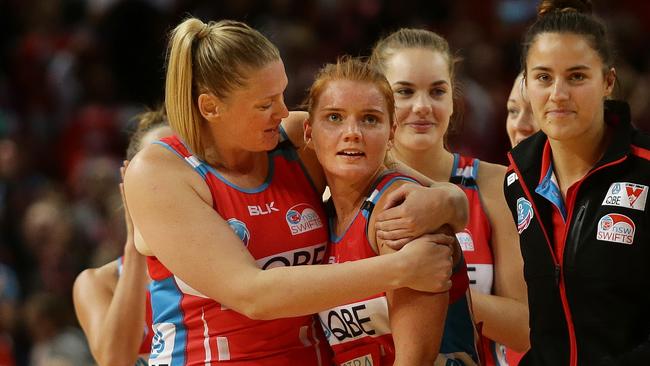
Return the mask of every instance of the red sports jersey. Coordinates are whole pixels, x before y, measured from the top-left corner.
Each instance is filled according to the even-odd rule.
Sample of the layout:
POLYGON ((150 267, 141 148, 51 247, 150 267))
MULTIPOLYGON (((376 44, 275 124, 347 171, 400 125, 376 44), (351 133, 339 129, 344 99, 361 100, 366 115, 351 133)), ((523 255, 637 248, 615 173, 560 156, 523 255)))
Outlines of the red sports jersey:
MULTIPOLYGON (((149 272, 153 281, 150 287, 153 313, 153 338, 149 365, 201 365, 227 363, 235 365, 316 365, 329 364, 329 351, 315 316, 304 316, 267 321, 253 320, 198 292, 173 274, 154 257, 147 257, 149 272)), ((269 154, 269 173, 265 184, 253 189, 244 189, 229 182, 210 166, 193 156, 177 137, 167 137, 158 142, 186 160, 205 180, 211 191, 214 209, 227 221, 262 269, 285 266, 321 264, 327 245, 327 227, 321 202, 302 166, 293 147, 280 145, 269 154)), ((220 278, 215 281, 228 281, 228 278, 220 278)), ((215 250, 219 250, 219 244, 215 242, 215 250)))
MULTIPOLYGON (((334 358, 337 365, 393 365, 395 353, 390 326, 387 301, 384 293, 380 293, 373 296, 318 313, 327 338, 335 354, 334 358)), ((397 180, 406 180, 413 181, 413 179, 394 173, 388 173, 380 178, 375 184, 372 194, 367 198, 351 224, 340 238, 336 238, 332 231, 330 239, 331 243, 326 256, 328 263, 341 263, 377 256, 367 237, 368 221, 374 205, 379 199, 384 190, 397 180)))
MULTIPOLYGON (((477 184, 478 171, 480 160, 454 154, 454 164, 450 181, 458 185, 465 193, 468 199, 470 216, 468 225, 463 232, 457 234, 467 265, 471 288, 481 293, 491 294, 493 289, 494 263, 491 245, 491 229, 489 221, 481 202, 479 188, 477 184)), ((484 348, 482 354, 484 366, 517 366, 520 355, 483 336, 480 343, 484 348)))

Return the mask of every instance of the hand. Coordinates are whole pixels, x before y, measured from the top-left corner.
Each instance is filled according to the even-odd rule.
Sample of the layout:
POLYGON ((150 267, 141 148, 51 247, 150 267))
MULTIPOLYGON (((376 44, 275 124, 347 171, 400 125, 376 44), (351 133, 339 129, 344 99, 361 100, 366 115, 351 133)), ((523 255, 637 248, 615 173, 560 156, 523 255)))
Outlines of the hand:
POLYGON ((454 185, 444 183, 436 184, 431 187, 426 187, 413 183, 408 183, 387 194, 384 210, 377 215, 375 226, 378 245, 387 245, 393 249, 398 250, 409 241, 425 233, 436 232, 441 226, 448 224, 458 231, 462 230, 466 224, 467 216, 467 200, 464 193, 454 185))
POLYGON ((415 290, 435 293, 448 291, 452 285, 450 277, 451 277, 453 265, 452 250, 449 245, 453 242, 454 238, 441 234, 427 234, 415 239, 407 244, 396 254, 401 255, 406 259, 407 277, 405 281, 405 286, 415 290))

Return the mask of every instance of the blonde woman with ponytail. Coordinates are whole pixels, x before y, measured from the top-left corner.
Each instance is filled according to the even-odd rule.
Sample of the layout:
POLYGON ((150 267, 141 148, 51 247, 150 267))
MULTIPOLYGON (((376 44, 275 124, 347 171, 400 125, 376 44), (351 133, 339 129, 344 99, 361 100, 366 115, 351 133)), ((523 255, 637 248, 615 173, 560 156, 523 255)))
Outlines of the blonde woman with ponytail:
MULTIPOLYGON (((288 112, 283 100, 287 77, 277 48, 258 32, 243 23, 227 21, 205 23, 190 17, 172 31, 169 45, 165 102, 171 127, 177 135, 146 147, 131 162, 125 175, 125 192, 136 230, 136 247, 146 256, 152 282, 150 289, 152 303, 154 336, 149 365, 188 365, 232 363, 239 365, 331 365, 327 343, 313 313, 384 291, 405 287, 428 292, 445 292, 450 288, 451 250, 426 238, 414 240, 396 253, 339 265, 311 265, 321 263, 328 241, 327 218, 319 200, 325 185, 321 169, 306 149, 298 151, 290 144, 279 125, 288 112)), ((441 211, 438 226, 448 223, 457 228, 464 226, 466 213, 462 193, 449 185, 436 187, 438 205, 459 205, 458 209, 441 211)), ((358 327, 364 314, 358 314, 341 327, 358 327)))

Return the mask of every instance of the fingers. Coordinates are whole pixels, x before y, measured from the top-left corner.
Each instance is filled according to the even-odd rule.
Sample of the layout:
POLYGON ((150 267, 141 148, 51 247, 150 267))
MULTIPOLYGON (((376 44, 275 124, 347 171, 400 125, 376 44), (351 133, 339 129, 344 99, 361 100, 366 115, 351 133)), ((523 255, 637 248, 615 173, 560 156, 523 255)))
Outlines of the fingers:
POLYGON ((394 213, 391 213, 385 217, 381 216, 388 212, 390 208, 398 207, 406 198, 408 191, 405 187, 407 186, 406 184, 399 187, 393 191, 389 192, 386 197, 386 201, 383 208, 384 211, 378 216, 378 220, 385 220, 395 218, 401 216, 394 216, 394 213))
POLYGON ((387 246, 392 249, 395 250, 399 250, 403 248, 410 240, 410 238, 403 238, 405 239, 389 240, 380 240, 379 243, 380 246, 387 246))
POLYGON ((387 240, 410 239, 412 238, 411 231, 404 228, 393 228, 386 230, 380 229, 376 230, 376 237, 379 239, 387 240))

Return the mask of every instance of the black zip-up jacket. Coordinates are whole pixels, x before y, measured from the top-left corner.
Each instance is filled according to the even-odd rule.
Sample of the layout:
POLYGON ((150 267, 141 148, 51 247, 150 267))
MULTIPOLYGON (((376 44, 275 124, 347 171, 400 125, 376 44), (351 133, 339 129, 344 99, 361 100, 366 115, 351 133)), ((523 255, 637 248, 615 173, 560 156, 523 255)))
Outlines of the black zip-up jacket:
POLYGON ((535 191, 540 181, 542 154, 547 138, 541 131, 522 142, 509 153, 510 165, 504 184, 505 196, 520 233, 520 246, 524 261, 524 273, 527 284, 530 312, 531 348, 519 365, 547 365, 551 366, 650 365, 650 199, 646 200, 650 183, 650 137, 637 131, 630 126, 629 108, 626 103, 609 101, 605 105, 605 116, 611 141, 603 157, 578 184, 574 202, 565 202, 567 213, 563 258, 556 258, 554 251, 552 215, 553 205, 535 191))

